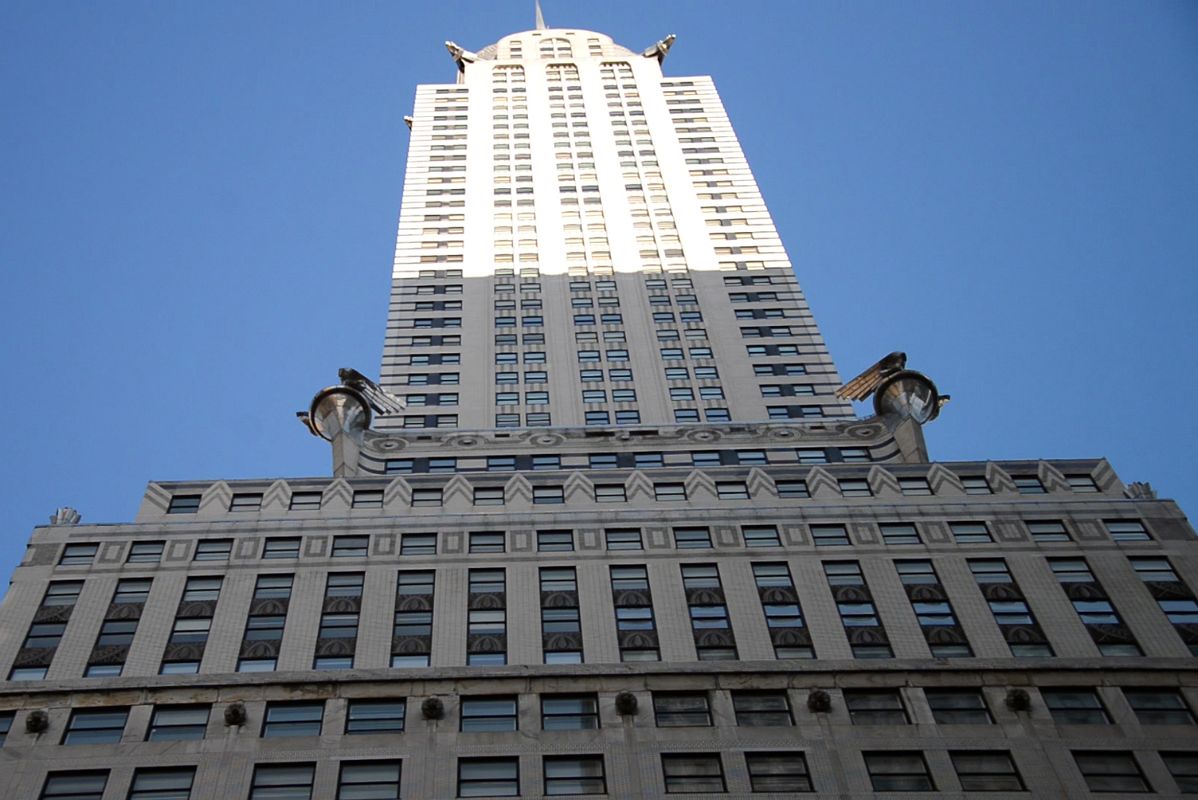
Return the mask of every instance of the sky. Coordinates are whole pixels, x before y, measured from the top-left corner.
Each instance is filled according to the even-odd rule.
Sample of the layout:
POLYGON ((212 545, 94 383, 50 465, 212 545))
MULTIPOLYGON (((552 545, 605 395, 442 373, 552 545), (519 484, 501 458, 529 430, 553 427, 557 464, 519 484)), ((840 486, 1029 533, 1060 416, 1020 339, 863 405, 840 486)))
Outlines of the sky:
MULTIPOLYGON (((329 475, 330 451, 293 418, 343 365, 378 374, 407 140, 405 124, 417 84, 454 81, 446 38, 475 50, 533 24, 532 1, 161 3, 10 0, 0 5, 0 412, 4 427, 0 480, 0 575, 11 575, 33 527, 67 504, 93 524, 132 520, 148 481, 329 475)), ((845 378, 897 348, 954 399, 926 432, 934 460, 1107 457, 1125 481, 1146 481, 1187 510, 1198 509, 1192 466, 1198 417, 1174 405, 1198 391, 1198 343, 1192 318, 1198 296, 1198 6, 1191 2, 921 0, 894 2, 543 0, 549 25, 598 30, 636 51, 675 32, 667 75, 712 74, 828 344, 845 378)))

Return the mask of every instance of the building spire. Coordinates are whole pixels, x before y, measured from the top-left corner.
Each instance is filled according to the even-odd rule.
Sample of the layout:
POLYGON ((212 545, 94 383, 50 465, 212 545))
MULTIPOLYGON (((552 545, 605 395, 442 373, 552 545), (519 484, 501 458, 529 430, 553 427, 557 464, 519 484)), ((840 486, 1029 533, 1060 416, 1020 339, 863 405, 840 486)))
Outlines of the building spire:
POLYGON ((534 0, 535 6, 535 28, 538 30, 544 30, 548 26, 546 26, 542 10, 540 0, 534 0))

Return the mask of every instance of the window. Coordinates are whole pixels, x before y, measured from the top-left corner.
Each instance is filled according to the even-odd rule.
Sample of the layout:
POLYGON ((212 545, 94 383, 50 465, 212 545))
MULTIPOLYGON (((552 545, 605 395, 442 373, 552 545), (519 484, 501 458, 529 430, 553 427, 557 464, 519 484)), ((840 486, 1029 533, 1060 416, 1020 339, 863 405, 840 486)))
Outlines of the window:
POLYGON ((433 533, 406 533, 401 535, 401 555, 405 556, 426 555, 432 555, 436 553, 437 547, 437 535, 433 533))
POLYGON ((164 542, 158 541, 156 542, 134 542, 131 546, 127 560, 128 563, 159 563, 161 559, 164 545, 164 542))
POLYGON ((781 547, 778 529, 774 526, 741 526, 745 547, 781 547))
POLYGON ((674 543, 677 549, 710 549, 712 545, 709 528, 704 527, 689 527, 685 528, 673 528, 674 543))
POLYGON ((259 765, 255 766, 249 800, 311 800, 315 767, 313 763, 305 764, 281 764, 259 765))
POLYGON ((167 514, 195 513, 199 510, 201 495, 172 495, 167 511, 167 514))
POLYGON ((1076 493, 1096 493, 1100 491, 1094 479, 1089 474, 1071 474, 1066 476, 1066 480, 1072 491, 1076 493))
POLYGON ((537 550, 542 552, 574 551, 573 532, 568 530, 554 530, 550 531, 537 531, 537 550))
POLYGON ((752 752, 745 754, 746 764, 750 779, 751 791, 756 792, 784 793, 789 792, 812 792, 813 788, 805 756, 802 752, 752 752))
POLYGON ((1047 542, 1070 541, 1070 537, 1063 523, 1058 520, 1048 520, 1044 521, 1029 521, 1025 523, 1032 539, 1037 542, 1047 542))
POLYGON ((1045 494, 1046 490, 1039 478, 1036 476, 1012 476, 1013 483, 1020 494, 1045 494))
POLYGON ((892 658, 893 654, 885 631, 877 614, 871 593, 862 573, 859 563, 854 561, 824 562, 823 567, 826 579, 833 594, 841 620, 855 658, 892 658))
POLYGON ((2 746, 11 728, 15 713, 14 711, 8 711, 6 712, 0 712, 0 746, 2 746))
POLYGON ((503 758, 460 758, 458 762, 458 797, 476 797, 519 796, 519 788, 518 759, 513 756, 503 758))
POLYGON ((61 744, 68 745, 120 743, 129 712, 127 707, 107 707, 105 708, 77 709, 72 711, 61 744))
POLYGON ((935 787, 922 753, 917 751, 876 751, 861 753, 871 780, 873 791, 891 791, 895 792, 918 791, 935 791, 935 787))
POLYGON ((533 504, 564 504, 564 490, 562 486, 533 486, 533 504))
POLYGON ((128 800, 187 800, 190 796, 195 774, 195 767, 175 767, 171 768, 142 768, 135 771, 128 800))
POLYGON ((935 720, 939 724, 953 725, 958 724, 991 724, 993 721, 980 689, 926 689, 925 694, 935 720))
POLYGON ((960 476, 962 485, 967 495, 987 495, 993 493, 987 480, 984 476, 960 476))
POLYGON ((1117 542, 1130 541, 1147 541, 1152 538, 1143 524, 1140 520, 1109 520, 1104 520, 1104 524, 1112 539, 1117 542))
POLYGON ((1152 791, 1132 753, 1128 751, 1073 751, 1074 759, 1090 791, 1095 792, 1128 793, 1147 793, 1152 791))
POLYGON ((993 541, 987 526, 985 522, 949 522, 949 528, 957 544, 970 543, 987 543, 993 541))
POLYGON ((1166 688, 1128 688, 1123 691, 1129 704, 1135 712, 1140 723, 1146 725, 1191 725, 1195 723, 1194 717, 1179 690, 1166 688))
POLYGON ((1175 752, 1173 753, 1161 753, 1162 759, 1177 784, 1179 791, 1186 793, 1198 793, 1198 753, 1190 752, 1175 752))
POLYGON ((790 726, 794 725, 788 697, 785 691, 732 691, 733 706, 736 716, 737 725, 749 727, 790 726))
POLYGON ((368 554, 369 536, 333 536, 332 557, 366 557, 368 554))
POLYGON ((845 702, 853 724, 860 725, 895 724, 908 724, 909 720, 899 690, 895 689, 875 690, 846 690, 844 692, 845 702))
POLYGON ((721 793, 727 791, 719 754, 662 754, 663 775, 666 793, 721 793))
POLYGON ((681 483, 654 483, 655 499, 659 501, 686 501, 687 495, 685 485, 681 483))
POLYGON ((411 503, 412 507, 442 506, 442 490, 439 488, 413 488, 412 492, 411 503))
POLYGON ((591 694, 579 695, 541 695, 542 730, 572 730, 595 729, 600 727, 596 695, 591 694))
POLYGON ((353 492, 352 501, 352 508, 357 508, 361 509, 365 508, 374 509, 382 508, 383 502, 383 490, 359 490, 353 492))
POLYGON ((319 736, 321 732, 324 703, 320 702, 268 702, 261 734, 263 738, 298 736, 319 736))
POLYGON ((108 770, 94 770, 83 772, 52 772, 48 775, 39 800, 102 800, 108 777, 108 770))
POLYGON ((262 559, 294 559, 300 556, 300 537, 269 537, 265 540, 262 559))
POLYGON ((810 496, 805 480, 790 479, 792 480, 775 480, 775 487, 778 493, 779 498, 788 499, 808 499, 810 496))
POLYGON ((884 544, 889 545, 903 545, 920 544, 921 540, 915 525, 910 523, 880 523, 879 527, 884 544))
POLYGON ((607 529, 605 532, 606 550, 639 550, 643 549, 640 529, 607 529))
POLYGON ((469 553, 500 553, 505 552, 505 538, 503 532, 471 532, 469 535, 469 553))
POLYGON ((263 497, 263 493, 238 493, 233 495, 231 500, 229 512, 256 511, 261 508, 263 497))
POLYGON ((863 479, 841 479, 838 481, 841 494, 845 497, 872 497, 872 490, 867 480, 863 479))
POLYGON ((748 488, 746 483, 741 481, 718 481, 716 485, 718 498, 722 500, 750 499, 748 488))
POLYGON ((680 423, 698 422, 700 419, 698 409, 688 408, 676 408, 674 411, 674 421, 680 423))
POLYGON ((656 727, 685 727, 700 726, 707 727, 712 725, 708 695, 704 692, 653 692, 653 699, 656 727))
POLYGON ((899 484, 902 494, 908 496, 931 496, 933 493, 927 479, 922 477, 907 477, 898 479, 899 484))
POLYGON ((341 763, 338 789, 337 800, 363 800, 377 798, 381 800, 399 799, 401 764, 397 759, 386 761, 353 761, 341 763))
POLYGON ((210 707, 206 705, 183 705, 171 706, 154 707, 146 737, 147 741, 203 740, 209 719, 210 707))
POLYGON ((830 546, 847 546, 851 544, 846 527, 842 525, 812 525, 811 530, 813 542, 817 547, 830 546))
POLYGON ((400 700, 349 700, 348 705, 345 733, 349 735, 356 734, 390 733, 401 733, 405 730, 406 701, 400 700))
POLYGON ((98 550, 98 544, 68 544, 64 548, 59 561, 59 565, 88 565, 92 563, 98 550))
POLYGON ((477 506, 492 505, 504 505, 505 499, 503 487, 474 487, 473 503, 477 506))
POLYGON ((1056 724, 1108 724, 1110 719, 1095 690, 1091 688, 1057 689, 1041 689, 1042 697, 1056 724))
POLYGON ((203 540, 198 542, 194 556, 195 561, 227 561, 230 556, 233 543, 231 539, 221 539, 217 540, 203 540))
POLYGON ((584 756, 544 756, 544 793, 548 796, 581 795, 606 794, 606 786, 603 757, 599 755, 588 755, 584 756))
POLYGON ((1023 791, 1025 787, 1009 752, 1005 751, 950 751, 950 756, 963 791, 1023 791))
POLYGON ((596 502, 626 502, 626 490, 624 484, 597 484, 594 486, 596 502))

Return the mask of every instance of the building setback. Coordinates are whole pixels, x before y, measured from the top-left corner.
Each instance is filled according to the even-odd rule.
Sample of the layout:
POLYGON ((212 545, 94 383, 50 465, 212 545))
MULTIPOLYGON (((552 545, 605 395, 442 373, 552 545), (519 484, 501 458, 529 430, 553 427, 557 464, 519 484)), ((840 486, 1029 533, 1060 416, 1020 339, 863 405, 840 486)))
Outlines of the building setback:
POLYGON ((1104 459, 943 463, 930 460, 921 429, 939 410, 934 385, 893 354, 843 389, 710 77, 662 77, 673 36, 633 53, 598 33, 537 27, 474 53, 448 42, 458 81, 417 87, 381 375, 377 385, 352 371, 315 397, 303 421, 333 449, 331 477, 150 484, 133 523, 86 525, 68 508, 34 531, 0 613, 0 796, 13 798, 254 800, 583 796, 637 798, 692 793, 733 797, 1013 796, 1069 797, 1198 793, 1196 536, 1181 511, 1144 484, 1124 484, 1104 459), (859 418, 847 399, 874 396, 876 414, 859 418))

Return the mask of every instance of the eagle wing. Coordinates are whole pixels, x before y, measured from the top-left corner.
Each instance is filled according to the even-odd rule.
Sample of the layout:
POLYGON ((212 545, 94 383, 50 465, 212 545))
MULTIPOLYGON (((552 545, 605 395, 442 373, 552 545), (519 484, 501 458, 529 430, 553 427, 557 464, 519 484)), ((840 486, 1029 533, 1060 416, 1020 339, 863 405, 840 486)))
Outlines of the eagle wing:
POLYGON ((896 351, 889 354, 867 369, 859 375, 839 388, 836 393, 837 398, 861 401, 873 394, 886 378, 905 368, 906 362, 906 353, 896 351))

